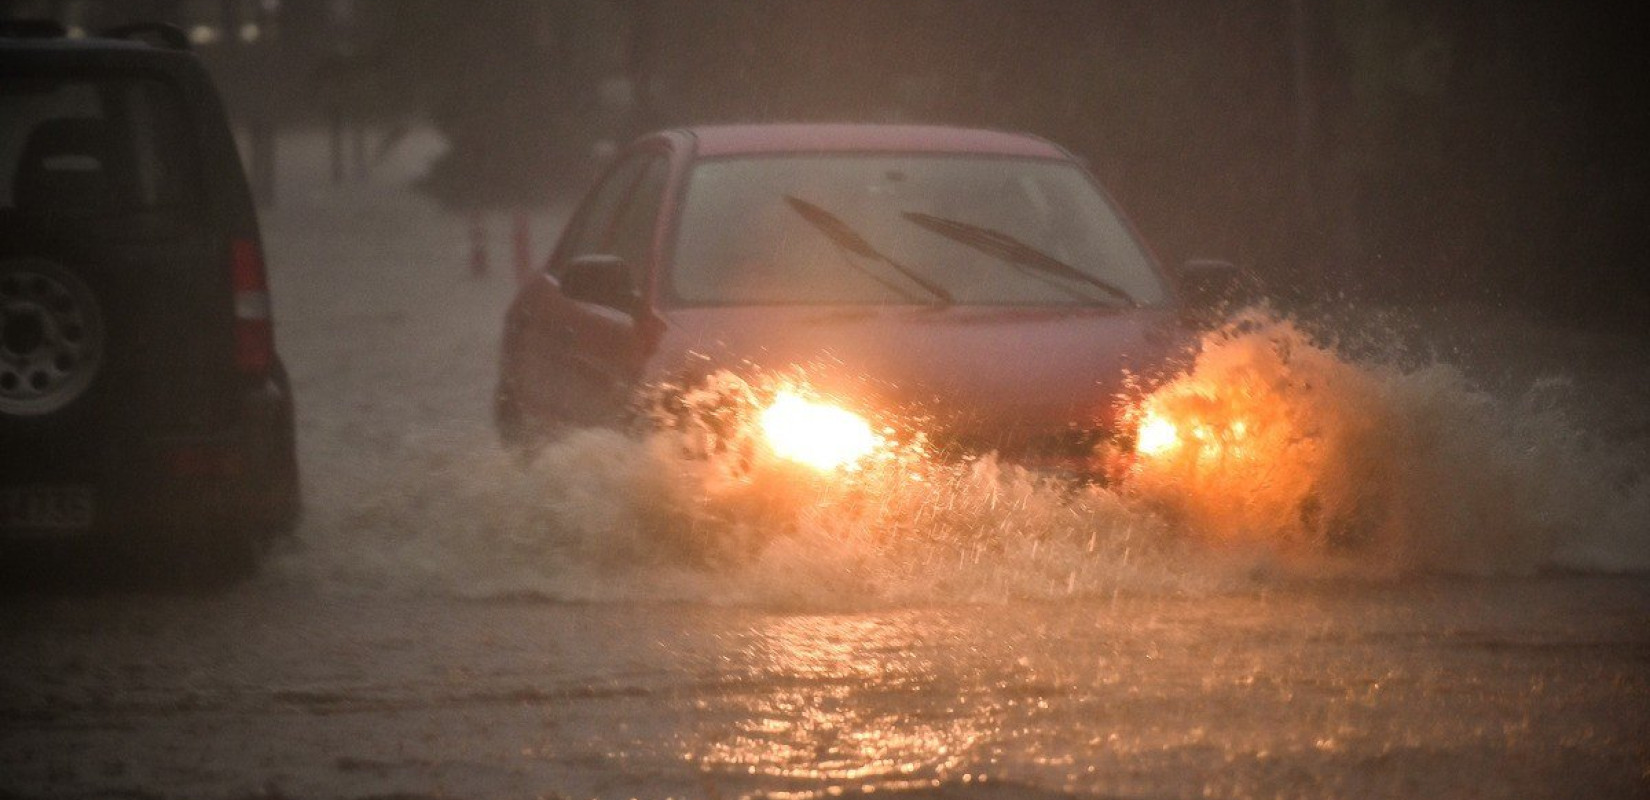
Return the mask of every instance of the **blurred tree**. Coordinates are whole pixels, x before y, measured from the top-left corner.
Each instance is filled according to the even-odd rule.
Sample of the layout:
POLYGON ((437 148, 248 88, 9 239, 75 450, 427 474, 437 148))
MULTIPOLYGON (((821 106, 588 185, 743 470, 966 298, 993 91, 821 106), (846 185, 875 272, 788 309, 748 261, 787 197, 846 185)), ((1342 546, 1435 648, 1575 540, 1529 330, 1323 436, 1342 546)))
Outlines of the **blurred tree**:
MULTIPOLYGON (((1024 129, 1047 136, 1087 158, 1170 264, 1192 256, 1227 256, 1304 295, 1349 288, 1414 299, 1495 293, 1571 313, 1603 303, 1650 314, 1650 108, 1644 76, 1650 73, 1650 13, 1589 4, 1455 0, 1191 0, 1155 4, 1132 0, 903 0, 897 3, 822 0, 281 0, 283 110, 330 105, 388 128, 414 114, 431 118, 452 146, 421 185, 454 207, 522 205, 574 193, 590 173, 595 145, 673 123, 773 120, 919 121, 1024 129), (318 61, 320 81, 290 79, 318 61)), ((0 12, 73 15, 89 21, 136 9, 168 14, 220 1, 0 0, 0 12)))
POLYGON ((1444 4, 1405 0, 1336 0, 1332 42, 1339 57, 1329 145, 1328 196, 1335 200, 1333 257, 1344 275, 1380 293, 1410 297, 1494 296, 1561 311, 1610 305, 1650 311, 1650 292, 1645 285, 1646 177, 1646 123, 1644 15, 1614 14, 1595 7, 1468 0, 1444 4))

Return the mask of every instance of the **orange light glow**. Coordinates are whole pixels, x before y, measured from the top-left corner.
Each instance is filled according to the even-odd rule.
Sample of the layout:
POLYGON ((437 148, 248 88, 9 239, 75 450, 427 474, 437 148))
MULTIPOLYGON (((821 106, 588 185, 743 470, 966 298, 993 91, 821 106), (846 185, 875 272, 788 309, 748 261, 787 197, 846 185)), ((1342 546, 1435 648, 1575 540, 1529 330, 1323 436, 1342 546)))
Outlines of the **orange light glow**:
POLYGON ((1154 413, 1148 413, 1139 426, 1136 438, 1136 451, 1142 455, 1153 456, 1165 453, 1177 447, 1180 443, 1177 428, 1173 422, 1154 413))
POLYGON ((761 413, 760 424, 764 437, 775 454, 822 471, 828 471, 852 465, 871 452, 877 445, 878 439, 868 422, 857 414, 836 406, 808 399, 789 391, 781 391, 771 405, 761 413))

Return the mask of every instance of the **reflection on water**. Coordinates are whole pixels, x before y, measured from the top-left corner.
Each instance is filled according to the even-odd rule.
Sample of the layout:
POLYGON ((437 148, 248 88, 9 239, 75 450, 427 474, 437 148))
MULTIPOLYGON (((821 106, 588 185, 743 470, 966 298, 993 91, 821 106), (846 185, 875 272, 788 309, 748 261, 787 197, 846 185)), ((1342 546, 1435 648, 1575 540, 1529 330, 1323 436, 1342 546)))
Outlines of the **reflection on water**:
POLYGON ((683 754, 707 771, 782 779, 801 796, 812 796, 815 787, 871 786, 885 789, 933 785, 962 778, 985 731, 979 709, 953 686, 946 686, 921 637, 935 635, 933 630, 914 630, 884 616, 773 616, 751 634, 738 658, 749 672, 750 694, 733 699, 739 709, 725 728, 716 722, 707 727, 711 734, 701 748, 683 754))
MULTIPOLYGON (((1566 607, 1563 588, 1535 589, 1509 583, 1477 590, 1408 588, 1388 602, 1379 592, 1299 591, 1181 599, 992 604, 841 615, 708 614, 719 621, 677 640, 675 664, 696 663, 692 686, 667 694, 683 726, 665 757, 698 773, 708 797, 817 798, 866 792, 924 797, 1194 797, 1333 797, 1458 795, 1517 796, 1521 781, 1550 782, 1565 770, 1578 769, 1620 789, 1636 772, 1581 753, 1544 750, 1559 737, 1582 736, 1592 754, 1633 750, 1618 734, 1643 718, 1643 703, 1611 704, 1588 686, 1646 686, 1633 672, 1634 644, 1566 654, 1565 664, 1495 655, 1523 645, 1458 627, 1500 624, 1484 615, 1566 607), (1488 780, 1484 767, 1513 754, 1522 760, 1505 775, 1488 780)), ((1595 620, 1576 630, 1567 614, 1517 620, 1526 636, 1566 643, 1622 635, 1626 621, 1595 620)), ((635 713, 655 717, 662 709, 644 702, 635 713)))
POLYGON ((954 604, 850 614, 786 614, 691 604, 580 604, 355 598, 328 600, 284 589, 223 599, 155 598, 17 608, 0 619, 11 637, 0 745, 6 785, 14 796, 372 797, 759 798, 876 795, 977 800, 1134 797, 1325 798, 1408 797, 1643 797, 1647 701, 1644 581, 1575 579, 1273 587, 1226 595, 954 604))

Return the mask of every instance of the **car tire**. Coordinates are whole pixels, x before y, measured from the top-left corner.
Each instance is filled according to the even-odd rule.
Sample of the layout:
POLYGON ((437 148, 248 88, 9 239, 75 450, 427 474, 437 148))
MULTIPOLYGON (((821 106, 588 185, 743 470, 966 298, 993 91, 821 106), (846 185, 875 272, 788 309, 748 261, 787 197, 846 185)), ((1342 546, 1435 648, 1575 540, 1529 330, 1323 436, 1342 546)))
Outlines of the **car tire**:
POLYGON ((272 493, 276 510, 265 526, 263 539, 270 541, 293 533, 302 515, 302 492, 296 442, 295 411, 289 377, 284 364, 278 362, 273 377, 276 390, 289 400, 283 404, 281 412, 275 419, 273 435, 276 443, 268 469, 268 480, 274 488, 272 493))
POLYGON ((520 386, 521 355, 507 334, 499 376, 494 393, 494 422, 501 444, 509 451, 525 460, 531 460, 551 439, 551 428, 542 420, 530 414, 521 402, 523 391, 520 386))
POLYGON ((501 379, 499 387, 495 390, 494 409, 495 426, 501 442, 506 449, 525 458, 530 458, 542 448, 547 438, 540 427, 531 423, 520 406, 515 390, 506 382, 501 379))

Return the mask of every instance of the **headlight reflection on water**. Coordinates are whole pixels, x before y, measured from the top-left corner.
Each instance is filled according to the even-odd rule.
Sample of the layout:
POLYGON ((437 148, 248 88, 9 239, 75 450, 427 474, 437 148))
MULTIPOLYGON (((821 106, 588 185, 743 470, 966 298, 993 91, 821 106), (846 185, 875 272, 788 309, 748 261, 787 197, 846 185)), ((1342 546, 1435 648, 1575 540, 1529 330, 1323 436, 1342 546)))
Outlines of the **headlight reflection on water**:
POLYGON ((707 710, 736 711, 732 724, 710 728, 710 735, 681 754, 711 775, 749 775, 788 781, 792 791, 760 793, 762 797, 819 798, 885 791, 931 790, 943 782, 954 781, 981 757, 977 748, 991 733, 992 716, 1001 713, 988 691, 955 680, 946 650, 938 646, 952 630, 947 620, 923 615, 773 615, 734 639, 740 646, 722 656, 744 672, 738 690, 706 703, 707 710))

